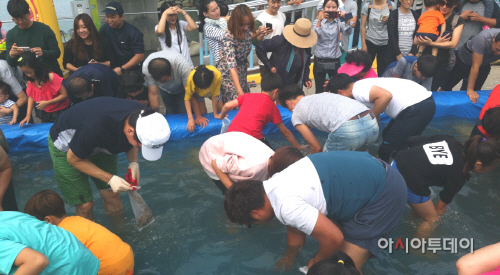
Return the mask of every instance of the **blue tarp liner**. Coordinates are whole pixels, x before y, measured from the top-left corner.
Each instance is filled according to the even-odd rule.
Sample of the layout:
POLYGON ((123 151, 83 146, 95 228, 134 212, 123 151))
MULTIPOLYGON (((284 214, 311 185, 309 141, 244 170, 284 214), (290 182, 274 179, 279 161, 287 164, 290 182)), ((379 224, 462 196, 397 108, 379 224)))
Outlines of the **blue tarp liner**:
MULTIPOLYGON (((4 125, 0 127, 4 133, 10 148, 10 152, 23 152, 44 151, 48 150, 47 143, 48 133, 53 123, 29 124, 20 128, 18 125, 4 125)), ((479 101, 476 105, 471 102, 465 91, 443 92, 434 92, 433 94, 436 104, 436 109, 435 118, 447 116, 454 116, 462 118, 477 118, 491 91, 479 91, 479 101)), ((187 115, 165 115, 171 130, 171 135, 170 140, 181 140, 187 138, 204 136, 208 137, 219 134, 222 126, 222 121, 214 118, 212 114, 206 114, 205 117, 209 119, 208 126, 204 128, 197 127, 193 134, 186 130, 186 126, 188 121, 187 115)), ((283 107, 278 106, 287 129, 294 130, 291 121, 291 113, 283 107)), ((277 127, 270 123, 263 131, 264 135, 278 131, 277 127)), ((232 111, 227 114, 231 120, 237 113, 237 111, 232 111)), ((380 120, 387 122, 391 119, 383 114, 380 120)))

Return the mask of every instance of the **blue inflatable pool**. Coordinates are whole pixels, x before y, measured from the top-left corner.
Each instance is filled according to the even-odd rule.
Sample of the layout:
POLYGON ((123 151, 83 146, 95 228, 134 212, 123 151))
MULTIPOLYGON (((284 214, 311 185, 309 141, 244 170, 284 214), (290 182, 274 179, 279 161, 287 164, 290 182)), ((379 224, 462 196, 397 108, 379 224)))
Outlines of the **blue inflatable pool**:
MULTIPOLYGON (((436 112, 434 117, 454 116, 462 118, 477 118, 491 91, 479 91, 479 103, 473 104, 467 96, 465 91, 441 92, 432 92, 436 103, 436 112)), ((21 152, 48 151, 47 140, 49 130, 52 125, 51 123, 44 123, 40 124, 34 124, 21 127, 17 125, 10 126, 4 125, 0 127, 3 131, 6 137, 11 152, 21 152)), ((187 120, 187 115, 165 115, 172 132, 170 140, 178 140, 198 136, 210 136, 219 134, 222 126, 222 121, 214 118, 212 114, 204 115, 210 120, 206 128, 197 127, 193 134, 186 130, 187 120)), ((294 130, 291 121, 291 113, 283 107, 278 106, 285 124, 290 130, 294 130)), ((264 135, 279 131, 274 125, 270 124, 264 130, 264 135)), ((228 113, 230 120, 237 114, 237 111, 232 111, 228 113)), ((385 122, 389 120, 388 116, 382 115, 381 120, 385 122)))

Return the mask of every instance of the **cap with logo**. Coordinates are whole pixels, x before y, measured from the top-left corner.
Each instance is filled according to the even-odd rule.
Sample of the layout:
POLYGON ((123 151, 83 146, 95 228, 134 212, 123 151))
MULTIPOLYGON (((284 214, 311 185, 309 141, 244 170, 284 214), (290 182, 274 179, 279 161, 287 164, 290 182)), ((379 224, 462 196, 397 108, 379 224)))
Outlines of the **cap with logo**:
POLYGON ((122 5, 119 3, 114 1, 109 3, 105 6, 105 8, 102 12, 102 13, 113 14, 123 14, 124 12, 122 5))
POLYGON ((144 117, 142 117, 143 110, 137 119, 136 126, 136 130, 139 140, 142 145, 142 154, 145 159, 151 161, 157 160, 161 157, 163 146, 169 139, 171 132, 167 121, 164 116, 157 112, 144 117))

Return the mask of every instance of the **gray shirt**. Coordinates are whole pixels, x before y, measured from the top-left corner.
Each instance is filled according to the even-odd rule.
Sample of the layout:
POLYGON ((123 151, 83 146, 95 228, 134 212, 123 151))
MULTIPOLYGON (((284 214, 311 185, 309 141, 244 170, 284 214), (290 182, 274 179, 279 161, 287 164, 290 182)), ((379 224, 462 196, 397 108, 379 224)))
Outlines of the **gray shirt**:
MULTIPOLYGON (((388 38, 387 23, 381 21, 382 16, 391 14, 387 4, 383 9, 379 10, 373 7, 372 7, 369 18, 367 18, 367 22, 366 39, 372 43, 379 46, 388 44, 388 38)), ((362 11, 362 15, 368 16, 368 9, 369 3, 366 3, 363 7, 362 11)), ((395 4, 391 1, 392 6, 392 10, 397 8, 395 4)))
POLYGON ((326 93, 315 94, 303 97, 296 105, 292 113, 292 124, 295 126, 299 124, 304 124, 311 128, 315 128, 321 131, 328 132, 334 132, 347 121, 354 116, 368 110, 366 106, 359 102, 350 98, 341 95, 324 92, 326 93))
POLYGON ((413 76, 413 68, 417 62, 416 60, 412 62, 408 62, 405 57, 401 57, 397 62, 396 66, 390 68, 384 73, 382 77, 394 77, 394 74, 398 75, 400 78, 405 79, 411 80, 423 86, 430 92, 431 88, 433 77, 427 78, 423 80, 418 79, 416 76, 413 76))
POLYGON ((402 13, 400 9, 398 9, 398 36, 399 48, 403 56, 408 55, 411 50, 413 43, 413 34, 415 30, 416 26, 415 18, 410 10, 407 14, 402 13))
POLYGON ((458 55, 461 60, 468 66, 472 66, 472 53, 466 50, 466 46, 472 51, 478 54, 483 55, 483 61, 481 66, 487 65, 500 59, 500 56, 495 55, 492 48, 494 38, 500 31, 500 29, 490 29, 481 32, 468 42, 458 49, 458 55))
MULTIPOLYGON (((458 44, 457 45, 457 49, 467 42, 468 39, 472 36, 480 33, 482 30, 483 23, 469 20, 465 20, 464 27, 458 44)), ((477 3, 471 3, 467 1, 462 8, 462 11, 472 10, 473 12, 477 13, 481 16, 485 16, 485 4, 481 1, 477 3)))
MULTIPOLYGON (((345 4, 342 0, 339 0, 339 5, 338 10, 343 11, 347 13, 352 13, 353 16, 357 16, 358 7, 356 1, 352 0, 345 0, 345 4)), ((345 52, 346 51, 348 50, 349 40, 350 34, 344 33, 342 36, 342 48, 345 52)), ((323 5, 324 1, 320 1, 320 2, 317 7, 318 12, 323 10, 323 5)))
POLYGON ((14 95, 18 95, 22 90, 23 92, 23 87, 21 86, 25 86, 25 82, 23 78, 23 74, 19 68, 20 67, 12 67, 8 65, 7 61, 3 60, 0 60, 0 80, 1 80, 10 86, 12 91, 14 95))
POLYGON ((337 42, 338 41, 339 31, 343 33, 347 36, 352 33, 353 29, 344 22, 338 22, 338 19, 336 19, 331 22, 325 19, 323 19, 319 28, 316 28, 318 20, 317 18, 313 23, 313 30, 318 34, 318 39, 316 45, 315 56, 319 58, 332 59, 341 57, 341 52, 340 47, 337 42))
POLYGON ((147 87, 158 86, 159 89, 166 92, 170 94, 177 94, 183 92, 187 82, 187 79, 191 71, 190 63, 188 62, 182 54, 170 50, 168 51, 163 51, 157 52, 150 54, 143 64, 142 71, 145 75, 145 83, 147 87), (166 82, 162 83, 155 81, 151 75, 148 70, 148 66, 151 60, 156 58, 163 58, 167 59, 170 63, 172 68, 172 76, 170 80, 166 82))

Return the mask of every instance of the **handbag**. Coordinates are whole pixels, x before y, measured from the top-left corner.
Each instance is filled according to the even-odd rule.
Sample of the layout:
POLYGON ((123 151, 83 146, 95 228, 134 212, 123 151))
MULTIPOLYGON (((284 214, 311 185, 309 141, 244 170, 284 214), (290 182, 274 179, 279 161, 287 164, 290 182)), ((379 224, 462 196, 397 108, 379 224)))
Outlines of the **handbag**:
POLYGON ((322 72, 333 71, 337 69, 337 65, 338 59, 325 60, 321 61, 318 58, 315 62, 314 66, 315 68, 318 72, 322 72))

